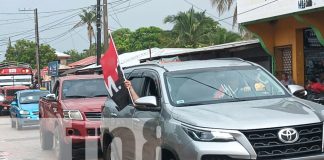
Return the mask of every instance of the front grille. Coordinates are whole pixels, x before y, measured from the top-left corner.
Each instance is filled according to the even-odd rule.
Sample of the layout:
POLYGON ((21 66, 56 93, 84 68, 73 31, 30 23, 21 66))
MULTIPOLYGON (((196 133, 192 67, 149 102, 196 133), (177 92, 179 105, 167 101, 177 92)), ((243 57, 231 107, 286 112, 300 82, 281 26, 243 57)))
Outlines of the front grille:
POLYGON ((201 159, 202 160, 244 160, 242 159, 232 158, 228 156, 220 155, 203 155, 201 159))
POLYGON ((255 150, 257 154, 257 159, 260 160, 266 159, 266 160, 270 159, 274 159, 293 158, 314 155, 322 153, 322 137, 323 127, 322 123, 317 123, 315 124, 311 124, 305 125, 284 127, 268 129, 252 130, 240 131, 245 135, 252 145, 255 150), (289 144, 281 142, 278 137, 278 132, 284 128, 292 128, 296 129, 299 134, 299 138, 297 142, 289 144))
POLYGON ((101 112, 85 112, 85 115, 88 120, 99 121, 101 118, 101 112))
POLYGON ((100 128, 95 129, 93 128, 89 128, 91 129, 87 129, 87 132, 88 136, 100 136, 101 133, 100 128))
POLYGON ((32 111, 33 115, 39 115, 39 111, 33 111, 33 113, 32 111))

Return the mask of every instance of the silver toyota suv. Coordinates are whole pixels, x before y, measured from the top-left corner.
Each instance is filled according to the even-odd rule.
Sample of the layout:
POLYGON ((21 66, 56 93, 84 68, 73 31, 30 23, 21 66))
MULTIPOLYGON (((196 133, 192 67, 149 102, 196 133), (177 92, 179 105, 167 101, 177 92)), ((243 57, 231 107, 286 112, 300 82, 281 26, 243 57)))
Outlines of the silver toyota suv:
POLYGON ((300 159, 315 159, 324 160, 323 130, 324 106, 296 97, 293 93, 304 94, 302 87, 294 86, 289 86, 290 90, 285 87, 272 75, 259 65, 239 59, 217 59, 215 60, 178 62, 161 64, 144 64, 125 69, 126 78, 131 81, 133 88, 140 98, 135 100, 135 104, 130 103, 127 107, 121 108, 108 98, 102 111, 101 143, 104 154, 104 159, 136 159, 151 160, 159 158, 163 160, 232 160, 255 159, 260 160, 287 159, 291 160, 300 159))

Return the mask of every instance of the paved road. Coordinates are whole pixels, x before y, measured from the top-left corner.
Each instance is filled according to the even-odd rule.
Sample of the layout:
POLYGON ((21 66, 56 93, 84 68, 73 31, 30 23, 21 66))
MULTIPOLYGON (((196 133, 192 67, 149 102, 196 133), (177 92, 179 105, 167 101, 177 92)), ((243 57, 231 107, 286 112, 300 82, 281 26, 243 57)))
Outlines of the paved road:
MULTIPOLYGON (((57 160, 53 151, 43 151, 40 146, 39 133, 38 127, 29 128, 25 128, 22 130, 18 131, 15 129, 11 128, 10 119, 9 117, 5 116, 1 116, 0 119, 0 160, 53 160, 57 160)), ((83 158, 75 158, 78 159, 85 159, 83 158)))

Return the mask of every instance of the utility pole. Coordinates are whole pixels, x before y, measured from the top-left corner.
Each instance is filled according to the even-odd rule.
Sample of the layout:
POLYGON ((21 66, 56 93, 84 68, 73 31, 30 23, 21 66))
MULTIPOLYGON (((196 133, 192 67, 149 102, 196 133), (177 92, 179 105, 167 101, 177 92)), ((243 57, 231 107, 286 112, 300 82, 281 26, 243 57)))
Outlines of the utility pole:
POLYGON ((38 20, 38 15, 37 8, 33 9, 35 10, 18 10, 21 11, 34 11, 34 15, 35 27, 35 36, 36 52, 36 59, 37 75, 37 82, 39 86, 40 87, 41 87, 41 83, 40 66, 40 60, 39 53, 40 55, 39 46, 39 37, 38 20))
POLYGON ((108 48, 108 41, 109 37, 108 33, 109 35, 108 30, 108 5, 107 0, 103 0, 103 23, 104 39, 104 43, 103 47, 104 45, 103 51, 106 51, 108 48))
POLYGON ((96 23, 97 29, 97 42, 96 46, 97 56, 97 65, 100 65, 101 53, 101 10, 100 1, 102 0, 97 0, 97 19, 96 23))
POLYGON ((36 51, 36 59, 37 73, 37 77, 38 75, 37 81, 40 88, 41 86, 41 81, 40 68, 40 64, 39 49, 39 38, 38 23, 38 14, 37 9, 38 8, 34 9, 35 23, 35 35, 36 51))

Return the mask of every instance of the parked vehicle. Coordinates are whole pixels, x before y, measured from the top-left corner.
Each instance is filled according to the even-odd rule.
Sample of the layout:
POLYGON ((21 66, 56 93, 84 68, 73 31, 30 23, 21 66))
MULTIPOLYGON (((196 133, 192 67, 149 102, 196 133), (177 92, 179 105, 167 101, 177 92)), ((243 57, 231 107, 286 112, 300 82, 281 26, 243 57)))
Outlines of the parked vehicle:
POLYGON ((108 93, 101 75, 78 75, 76 76, 59 77, 53 88, 53 94, 50 94, 45 97, 40 99, 40 116, 41 120, 40 125, 41 145, 43 150, 49 150, 53 148, 53 141, 56 154, 60 160, 71 159, 72 149, 76 149, 85 148, 85 142, 92 142, 97 143, 99 140, 99 130, 101 114, 101 107, 104 103, 108 93))
POLYGON ((0 94, 4 96, 4 101, 2 102, 0 102, 0 115, 7 114, 9 114, 10 106, 10 105, 13 100, 15 93, 18 91, 29 89, 29 87, 25 86, 5 86, 0 88, 0 94))
POLYGON ((14 86, 21 85, 30 87, 32 85, 33 75, 31 66, 29 64, 16 62, 2 62, 4 63, 0 63, 0 86, 14 86))
POLYGON ((39 125, 39 100, 40 98, 49 94, 49 91, 39 90, 23 90, 25 91, 20 91, 16 92, 12 102, 11 105, 10 112, 11 122, 11 126, 12 128, 16 128, 18 130, 22 129, 24 126, 28 126, 39 125))
POLYGON ((111 142, 117 137, 122 138, 126 135, 127 139, 122 139, 123 159, 135 159, 142 154, 143 159, 155 159, 157 146, 161 147, 162 160, 229 160, 256 159, 260 160, 267 159, 324 159, 323 146, 323 134, 324 106, 297 97, 292 94, 301 90, 292 88, 290 92, 278 80, 259 65, 239 59, 218 59, 220 60, 193 61, 159 64, 146 64, 132 67, 125 69, 126 78, 130 80, 134 89, 140 98, 135 101, 135 108, 131 103, 121 110, 110 98, 106 101, 102 113, 101 142, 105 160, 110 160, 116 152, 111 142), (133 143, 123 144, 135 140, 132 135, 142 132, 145 139, 143 149, 135 148, 133 143), (117 122, 126 118, 130 119, 132 128, 118 132, 121 125, 117 122), (141 129, 140 124, 145 124, 141 129))
POLYGON ((308 94, 307 99, 314 102, 324 105, 324 93, 318 94, 320 93, 315 93, 309 90, 307 92, 308 94))

